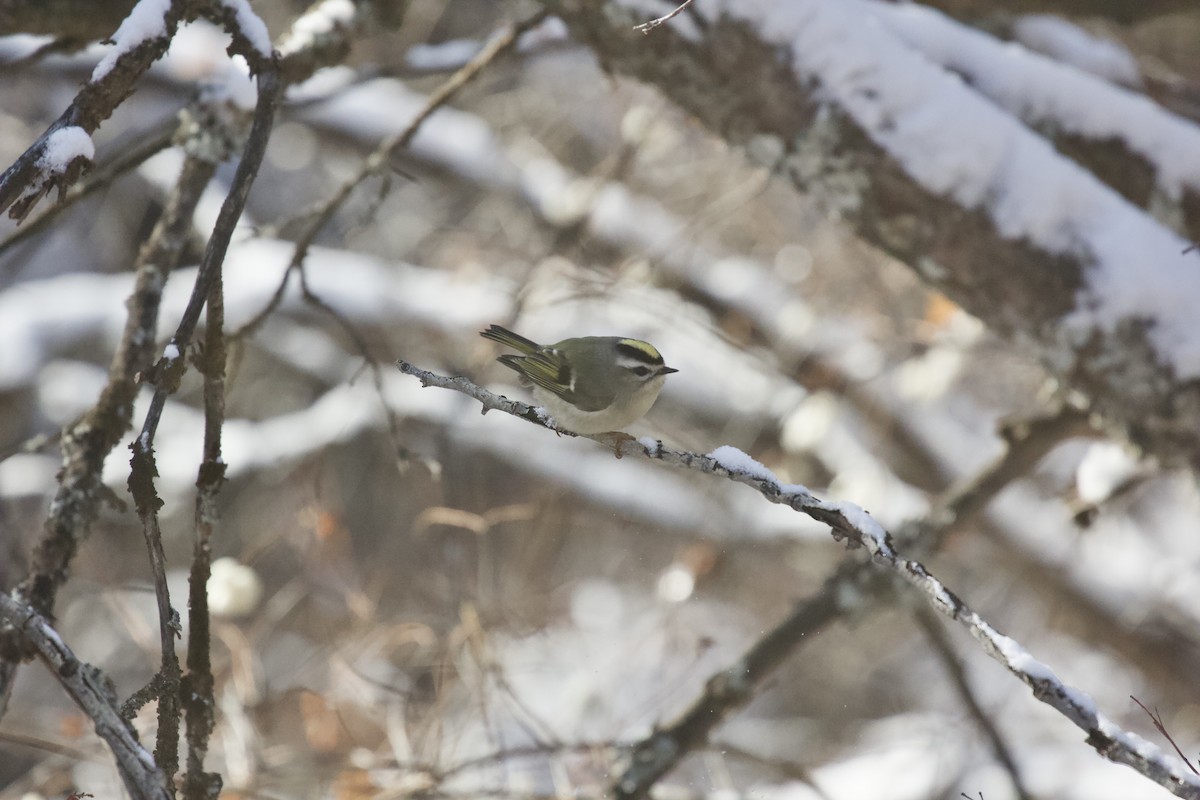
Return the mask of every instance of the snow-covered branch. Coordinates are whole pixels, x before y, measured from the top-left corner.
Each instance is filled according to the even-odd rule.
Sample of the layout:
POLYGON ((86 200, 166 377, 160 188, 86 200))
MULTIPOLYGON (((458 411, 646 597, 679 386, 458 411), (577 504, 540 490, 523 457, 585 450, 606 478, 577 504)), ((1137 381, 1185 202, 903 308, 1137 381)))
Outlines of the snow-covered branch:
POLYGON ((90 164, 94 151, 90 136, 132 92, 141 76, 165 52, 180 22, 194 10, 195 2, 170 2, 166 0, 141 0, 113 35, 113 46, 68 108, 30 148, 0 176, 0 210, 19 220, 24 219, 40 199, 53 189, 63 190, 72 185, 90 164))
POLYGON ((167 50, 180 24, 202 13, 219 20, 233 36, 230 50, 244 56, 254 72, 265 70, 273 55, 265 25, 243 0, 139 0, 112 35, 111 46, 93 70, 91 77, 57 121, 12 165, 0 176, 0 210, 22 221, 51 190, 66 191, 91 165, 94 156, 93 133, 134 90, 143 75, 167 50))
POLYGON ((681 16, 657 31, 652 41, 625 27, 640 20, 641 4, 627 18, 589 3, 546 0, 578 40, 594 48, 609 66, 657 85, 690 112, 850 222, 864 239, 902 260, 963 307, 1028 348, 1138 444, 1174 461, 1200 462, 1200 357, 1200 334, 1191 322, 1191 310, 1200 304, 1200 253, 1183 254, 1188 244, 1060 153, 1044 138, 896 35, 863 0, 800 0, 784 4, 704 3, 696 7, 707 19, 702 29, 681 16))
MULTIPOLYGON (((1154 745, 1122 729, 1100 712, 1089 696, 1060 680, 1051 668, 1035 659, 1020 643, 998 631, 919 562, 906 557, 897 550, 888 532, 865 510, 850 502, 820 500, 802 485, 783 484, 771 471, 736 448, 723 446, 706 455, 667 447, 660 440, 636 439, 620 434, 600 434, 587 437, 613 448, 618 457, 632 455, 660 461, 700 473, 720 476, 756 489, 766 500, 787 506, 830 526, 834 538, 867 548, 873 562, 918 592, 933 610, 959 623, 978 641, 983 651, 1024 682, 1038 700, 1052 707, 1087 734, 1089 744, 1108 759, 1129 766, 1182 798, 1200 798, 1200 778, 1154 745)), ((495 395, 463 377, 444 377, 400 360, 400 370, 419 379, 423 385, 454 390, 477 399, 485 410, 500 410, 551 430, 560 431, 544 410, 495 395)))
POLYGON ((273 57, 273 50, 268 30, 264 22, 253 10, 247 0, 216 0, 205 9, 206 15, 218 22, 229 32, 233 40, 228 53, 240 55, 245 59, 253 74, 265 70, 273 57))
POLYGON ((917 4, 899 5, 871 0, 868 8, 906 43, 953 72, 962 75, 973 88, 1055 142, 1056 147, 1081 164, 1135 205, 1152 210, 1156 217, 1190 239, 1200 238, 1200 126, 1161 107, 1147 96, 1009 42, 1002 41, 917 4))

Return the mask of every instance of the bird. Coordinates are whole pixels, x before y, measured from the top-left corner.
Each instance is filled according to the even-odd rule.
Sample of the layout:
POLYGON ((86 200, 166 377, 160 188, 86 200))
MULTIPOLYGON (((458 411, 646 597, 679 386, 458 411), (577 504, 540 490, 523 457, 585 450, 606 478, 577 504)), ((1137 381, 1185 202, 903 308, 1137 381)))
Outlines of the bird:
POLYGON ((524 384, 530 387, 535 398, 554 419, 556 426, 578 434, 595 434, 620 430, 643 417, 655 402, 664 385, 666 376, 679 370, 666 366, 662 354, 650 343, 637 339, 615 336, 594 336, 570 338, 548 345, 542 345, 494 323, 479 335, 519 351, 496 358, 500 363, 517 372, 524 384))

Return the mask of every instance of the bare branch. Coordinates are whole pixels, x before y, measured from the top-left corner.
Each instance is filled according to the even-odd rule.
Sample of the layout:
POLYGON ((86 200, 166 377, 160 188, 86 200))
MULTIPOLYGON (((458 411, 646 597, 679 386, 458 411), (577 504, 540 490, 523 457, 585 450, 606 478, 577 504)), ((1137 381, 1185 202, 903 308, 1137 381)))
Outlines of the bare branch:
MULTIPOLYGON (((206 426, 204 460, 201 465, 197 503, 197 544, 191 577, 189 671, 180 686, 188 721, 188 768, 184 789, 189 797, 206 797, 220 776, 203 772, 203 760, 213 723, 212 674, 208 663, 209 649, 205 585, 208 577, 209 538, 215 513, 211 505, 225 473, 220 456, 220 429, 223 419, 224 366, 222 280, 222 267, 229 244, 266 149, 283 85, 276 69, 266 69, 258 75, 259 94, 253 124, 240 162, 199 269, 192 294, 165 355, 155 367, 156 391, 139 436, 132 445, 130 485, 138 504, 153 555, 160 537, 156 513, 161 504, 154 492, 155 469, 153 442, 167 397, 175 390, 185 365, 184 353, 197 324, 200 311, 207 305, 210 310, 206 358, 219 358, 219 366, 205 362, 206 426)), ((166 588, 159 588, 160 605, 166 588)))
POLYGON ((670 12, 665 15, 636 26, 634 29, 644 34, 648 34, 654 29, 674 18, 685 10, 694 0, 686 0, 670 12))
MULTIPOLYGON (((514 46, 522 33, 540 24, 548 14, 540 13, 520 23, 513 25, 492 40, 449 78, 429 97, 421 111, 397 134, 386 139, 365 159, 355 174, 341 184, 335 192, 310 214, 303 231, 297 236, 293 257, 278 289, 264 308, 232 336, 235 340, 251 335, 278 306, 293 271, 302 271, 306 256, 317 236, 349 198, 355 189, 369 178, 387 170, 393 157, 408 146, 426 121, 500 56, 514 46)), ((294 26, 294 31, 283 38, 280 49, 286 76, 293 77, 297 66, 288 67, 293 58, 308 64, 308 48, 320 49, 327 38, 332 37, 339 43, 348 43, 339 35, 350 22, 341 17, 325 2, 318 2, 308 14, 322 19, 331 29, 315 36, 311 28, 321 24, 311 22, 294 26)), ((306 299, 318 305, 319 299, 309 291, 302 275, 302 286, 306 299)), ((337 320, 349 332, 345 319, 337 320)), ((354 17, 355 24, 361 24, 360 17, 354 17)), ((330 307, 324 306, 322 310, 331 311, 330 307)), ((365 348, 360 346, 359 350, 366 354, 365 348)), ((335 8, 344 9, 340 3, 335 8)))
MULTIPOLYGON (((543 12, 511 26, 493 39, 439 87, 429 98, 424 108, 397 134, 384 140, 364 161, 357 172, 342 184, 313 214, 297 239, 291 262, 277 290, 263 310, 231 336, 236 340, 252 334, 278 306, 293 272, 298 272, 302 294, 307 302, 331 317, 351 339, 369 366, 377 390, 382 396, 382 372, 379 362, 370 352, 365 340, 351 321, 327 303, 310 289, 304 269, 304 261, 316 237, 360 185, 369 178, 388 169, 392 158, 408 146, 426 121, 498 58, 516 45, 522 33, 540 24, 548 15, 543 12)), ((342 42, 340 18, 333 14, 329 19, 332 29, 324 36, 314 36, 307 29, 304 37, 294 37, 292 43, 281 44, 285 67, 294 57, 300 65, 309 63, 308 49, 318 47, 332 35, 335 42, 342 42)), ((385 413, 399 463, 403 465, 411 459, 411 453, 401 445, 396 417, 385 402, 385 413)), ((320 14, 325 4, 319 3, 311 13, 320 14)))
POLYGON ((1168 740, 1180 758, 1191 769, 1193 773, 1200 775, 1200 771, 1184 754, 1167 729, 1157 708, 1152 711, 1148 708, 1138 699, 1131 695, 1130 697, 1150 718, 1156 730, 1168 740))
MULTIPOLYGON (((166 773, 174 776, 178 764, 179 696, 180 666, 174 643, 181 630, 178 614, 172 606, 167 582, 166 563, 157 513, 161 504, 151 479, 144 479, 136 465, 131 471, 129 485, 142 526, 153 577, 158 610, 161 663, 156 679, 158 703, 157 712, 159 727, 156 757, 166 773)), ((178 262, 183 251, 195 209, 217 166, 211 160, 189 156, 186 160, 165 214, 156 227, 156 233, 163 231, 161 238, 153 233, 149 242, 164 241, 171 249, 171 259, 166 262, 168 268, 178 262)), ((157 288, 151 302, 141 307, 136 315, 146 332, 147 342, 154 342, 159 303, 168 272, 153 274, 164 267, 153 256, 156 250, 149 245, 143 250, 147 283, 157 288)), ((147 365, 152 356, 147 352, 145 361, 147 365)))
POLYGON ((929 540, 922 545, 937 550, 947 533, 970 523, 977 518, 991 501, 1003 488, 1027 475, 1046 454, 1067 439, 1092 432, 1087 415, 1076 409, 1064 407, 1055 413, 1006 426, 1001 432, 1007 445, 1004 452, 987 467, 976 474, 953 485, 938 497, 926 519, 904 527, 906 536, 921 537, 921 528, 929 526, 929 540))
POLYGON ((170 800, 172 796, 168 790, 165 777, 155 764, 153 757, 139 744, 134 733, 121 716, 113 689, 106 676, 95 668, 79 661, 42 615, 4 594, 0 594, 0 620, 13 629, 34 648, 49 670, 94 723, 96 732, 111 748, 125 786, 135 800, 170 800))
POLYGON ((521 22, 513 25, 495 37, 430 95, 421 111, 398 133, 383 140, 363 162, 354 175, 347 179, 313 216, 305 231, 298 239, 293 264, 301 264, 317 233, 332 219, 334 214, 346 201, 357 187, 369 178, 382 173, 390 168, 391 159, 408 147, 426 120, 447 103, 500 56, 515 46, 522 33, 538 25, 548 16, 548 12, 541 12, 521 22))
POLYGON ((258 100, 253 124, 231 188, 219 213, 218 219, 202 260, 192 294, 168 347, 169 357, 164 357, 154 367, 154 382, 157 388, 140 435, 133 447, 135 458, 151 451, 155 434, 167 396, 175 390, 183 370, 182 354, 189 345, 213 282, 217 278, 235 228, 265 152, 283 84, 276 70, 269 70, 260 74, 258 81, 258 100))
MULTIPOLYGON (((656 728, 655 732, 631 748, 629 765, 613 783, 613 796, 630 800, 647 797, 652 786, 687 755, 701 748, 708 742, 710 734, 734 711, 748 704, 766 677, 823 629, 840 618, 846 610, 839 598, 860 596, 871 577, 861 564, 845 563, 815 596, 801 603, 786 619, 757 641, 743 656, 709 679, 698 698, 678 717, 656 728)), ((876 580, 876 588, 876 592, 883 586, 876 580)))
MULTIPOLYGON (((184 797, 190 800, 207 800, 220 792, 221 775, 203 770, 210 737, 215 725, 216 706, 211 659, 211 637, 207 587, 211 572, 211 540, 217 521, 216 497, 224 481, 226 468, 221 455, 221 434, 225 416, 225 374, 226 358, 222 264, 218 259, 206 304, 205 345, 199 359, 204 380, 204 401, 205 427, 202 460, 199 468, 195 512, 195 539, 189 581, 189 638, 187 656, 188 670, 182 685, 183 707, 186 713, 187 763, 183 789, 184 797)), ((270 112, 261 115, 269 119, 270 112)))

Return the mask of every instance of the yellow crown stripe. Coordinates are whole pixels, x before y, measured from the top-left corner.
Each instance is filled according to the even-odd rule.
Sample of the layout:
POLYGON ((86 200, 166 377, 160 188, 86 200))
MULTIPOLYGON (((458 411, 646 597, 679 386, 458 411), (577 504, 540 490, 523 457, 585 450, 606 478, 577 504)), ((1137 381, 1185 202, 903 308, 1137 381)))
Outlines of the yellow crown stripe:
POLYGON ((662 362, 663 358, 659 351, 653 346, 647 342, 641 340, 629 339, 621 339, 618 344, 621 346, 635 350, 644 355, 648 362, 662 362))

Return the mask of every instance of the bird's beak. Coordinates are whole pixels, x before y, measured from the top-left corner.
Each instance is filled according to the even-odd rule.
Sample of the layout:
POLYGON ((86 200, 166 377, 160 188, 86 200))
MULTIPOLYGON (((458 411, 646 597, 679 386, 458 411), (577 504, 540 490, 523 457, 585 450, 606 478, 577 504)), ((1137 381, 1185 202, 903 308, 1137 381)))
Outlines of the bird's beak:
POLYGON ((669 367, 664 366, 659 369, 657 373, 659 375, 665 375, 678 372, 679 370, 669 367))

